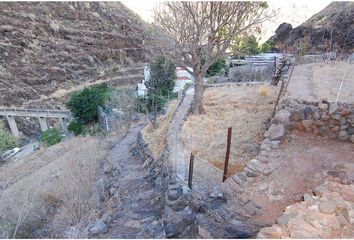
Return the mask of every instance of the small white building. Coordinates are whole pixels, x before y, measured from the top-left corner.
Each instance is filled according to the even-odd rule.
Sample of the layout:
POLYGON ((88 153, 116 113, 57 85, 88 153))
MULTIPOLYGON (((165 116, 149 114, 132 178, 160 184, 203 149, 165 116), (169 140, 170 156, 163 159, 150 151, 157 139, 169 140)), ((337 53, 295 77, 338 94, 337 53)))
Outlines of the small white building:
MULTIPOLYGON (((175 81, 175 86, 173 90, 173 92, 180 92, 184 87, 186 83, 190 83, 194 82, 194 76, 184 69, 180 67, 176 67, 176 75, 177 77, 175 81)), ((150 71, 148 66, 145 66, 144 69, 144 79, 141 84, 140 82, 138 85, 138 96, 142 97, 146 96, 147 93, 147 89, 145 85, 145 81, 148 81, 150 77, 150 71)), ((192 68, 187 68, 191 71, 192 71, 192 68)))

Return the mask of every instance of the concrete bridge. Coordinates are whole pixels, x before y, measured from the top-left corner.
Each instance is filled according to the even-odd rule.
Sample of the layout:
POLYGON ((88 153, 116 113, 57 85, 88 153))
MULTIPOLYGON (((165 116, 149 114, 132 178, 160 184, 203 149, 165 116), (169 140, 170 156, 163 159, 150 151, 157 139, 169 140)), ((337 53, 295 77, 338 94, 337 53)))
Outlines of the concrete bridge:
POLYGON ((47 131, 48 127, 46 119, 49 118, 56 118, 60 119, 61 125, 64 130, 66 128, 67 120, 71 118, 71 112, 67 110, 57 110, 35 109, 26 109, 12 108, 0 107, 0 116, 5 116, 7 119, 10 128, 13 135, 17 137, 19 133, 15 119, 16 116, 25 117, 34 117, 39 119, 40 126, 42 131, 47 131))

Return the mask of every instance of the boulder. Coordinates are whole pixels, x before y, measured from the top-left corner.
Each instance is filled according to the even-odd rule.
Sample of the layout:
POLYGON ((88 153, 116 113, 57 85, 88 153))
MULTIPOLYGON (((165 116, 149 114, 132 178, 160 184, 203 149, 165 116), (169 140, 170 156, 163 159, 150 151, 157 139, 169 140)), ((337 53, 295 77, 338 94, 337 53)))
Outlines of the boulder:
POLYGON ((91 233, 89 234, 96 235, 100 233, 106 233, 108 230, 106 225, 102 220, 98 220, 94 225, 94 226, 90 228, 89 232, 91 233))
POLYGON ((183 213, 175 213, 172 220, 167 223, 165 229, 165 233, 167 238, 175 238, 177 237, 192 224, 193 224, 196 219, 194 215, 185 213, 181 212, 183 213))
POLYGON ((272 124, 268 130, 269 135, 269 139, 272 141, 273 140, 282 140, 285 134, 285 129, 283 125, 279 124, 272 124))
POLYGON ((329 114, 331 114, 335 113, 338 109, 338 104, 337 103, 333 103, 331 104, 330 105, 329 110, 329 114))
POLYGON ((350 137, 348 133, 344 130, 343 130, 339 132, 338 136, 339 140, 344 141, 350 140, 349 139, 350 137))
POLYGON ((276 220, 277 224, 282 225, 286 225, 291 218, 294 218, 298 215, 295 213, 287 213, 282 215, 276 220))

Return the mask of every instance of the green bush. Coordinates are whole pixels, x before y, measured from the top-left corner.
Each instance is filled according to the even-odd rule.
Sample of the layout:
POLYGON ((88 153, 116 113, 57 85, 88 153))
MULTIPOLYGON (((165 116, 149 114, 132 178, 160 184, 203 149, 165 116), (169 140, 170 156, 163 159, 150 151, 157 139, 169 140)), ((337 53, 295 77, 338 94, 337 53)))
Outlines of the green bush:
POLYGON ((7 150, 12 149, 18 146, 18 144, 16 140, 11 134, 11 133, 5 130, 1 124, 0 125, 0 151, 3 151, 7 150))
POLYGON ((73 132, 75 136, 77 136, 83 133, 84 127, 85 126, 81 123, 75 120, 74 120, 70 122, 67 128, 69 130, 67 131, 73 132))
POLYGON ((108 89, 107 85, 97 85, 99 86, 94 86, 75 93, 72 95, 66 105, 71 111, 76 119, 80 122, 84 123, 88 123, 94 121, 96 121, 98 117, 97 112, 97 107, 104 104, 107 99, 109 95, 108 93, 108 89))
POLYGON ((226 60, 224 59, 219 59, 218 61, 214 63, 208 68, 206 73, 206 77, 210 77, 214 76, 218 74, 227 74, 229 70, 229 66, 226 64, 226 60))
POLYGON ((52 128, 49 129, 42 133, 40 141, 46 145, 47 146, 51 146, 56 144, 60 142, 61 142, 62 138, 62 134, 61 133, 58 129, 52 128))

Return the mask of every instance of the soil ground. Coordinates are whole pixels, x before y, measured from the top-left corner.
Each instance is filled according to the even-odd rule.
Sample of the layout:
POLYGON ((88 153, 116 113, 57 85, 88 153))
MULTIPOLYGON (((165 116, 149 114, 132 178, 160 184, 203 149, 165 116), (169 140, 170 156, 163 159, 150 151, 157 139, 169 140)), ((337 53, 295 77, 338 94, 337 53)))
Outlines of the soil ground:
POLYGON ((331 102, 336 101, 342 80, 344 78, 339 98, 339 102, 354 103, 354 64, 343 62, 331 62, 325 63, 321 63, 315 63, 300 65, 295 67, 286 92, 285 96, 298 99, 313 101, 318 101, 322 99, 326 99, 331 102))
POLYGON ((264 180, 257 182, 244 193, 262 207, 262 211, 254 220, 264 224, 273 224, 287 206, 300 200, 304 193, 311 193, 313 189, 323 183, 324 179, 328 177, 327 172, 334 169, 335 165, 341 163, 354 163, 354 144, 339 141, 339 140, 328 139, 301 132, 296 132, 289 137, 289 141, 281 145, 279 149, 274 151, 274 155, 278 160, 276 169, 264 180))

